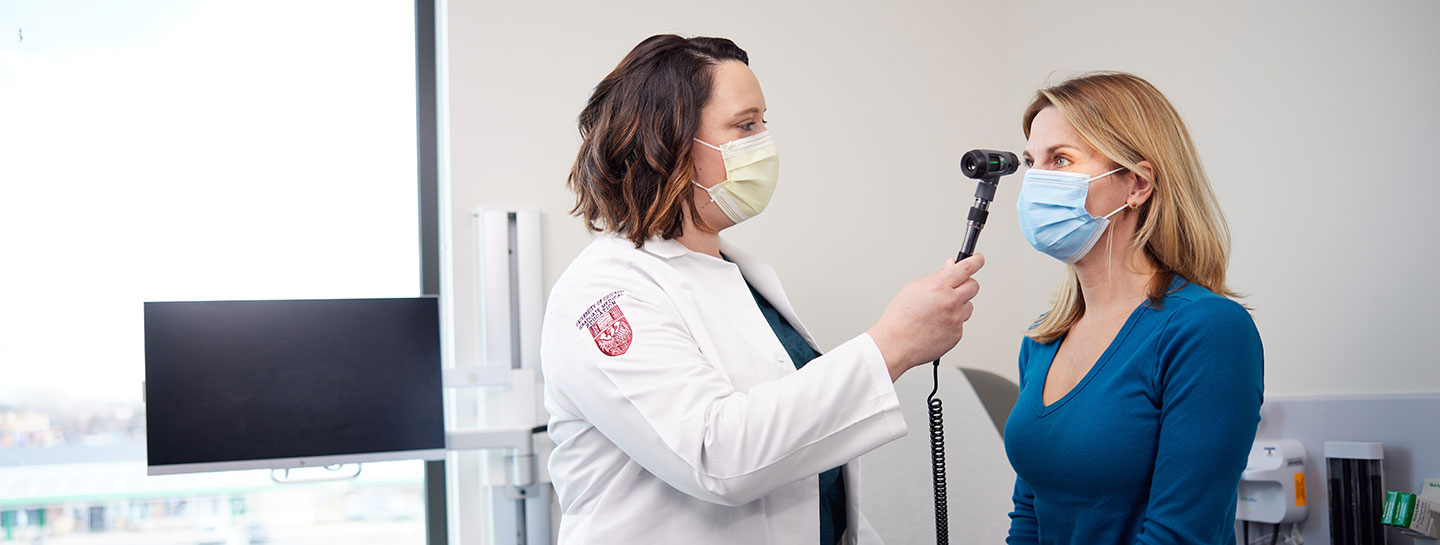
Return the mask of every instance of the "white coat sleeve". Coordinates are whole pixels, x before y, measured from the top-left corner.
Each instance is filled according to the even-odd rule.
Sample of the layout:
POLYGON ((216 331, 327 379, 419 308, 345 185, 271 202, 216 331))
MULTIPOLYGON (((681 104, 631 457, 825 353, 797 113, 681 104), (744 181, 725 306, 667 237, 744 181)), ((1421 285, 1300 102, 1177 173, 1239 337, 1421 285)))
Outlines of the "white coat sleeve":
MULTIPOLYGON (((553 309, 558 315, 574 309, 574 316, 547 316, 545 350, 547 380, 559 389, 578 414, 644 468, 678 490, 706 501, 731 506, 743 505, 789 483, 845 463, 905 434, 905 425, 888 371, 872 338, 862 334, 783 378, 739 392, 700 350, 675 304, 654 282, 592 282, 581 291, 582 297, 553 309), (601 350, 589 330, 573 320, 603 294, 624 291, 616 302, 634 335, 623 354, 611 356, 601 350)), ((775 362, 751 362, 757 365, 771 365, 775 362)), ((747 362, 725 362, 727 367, 747 362)))

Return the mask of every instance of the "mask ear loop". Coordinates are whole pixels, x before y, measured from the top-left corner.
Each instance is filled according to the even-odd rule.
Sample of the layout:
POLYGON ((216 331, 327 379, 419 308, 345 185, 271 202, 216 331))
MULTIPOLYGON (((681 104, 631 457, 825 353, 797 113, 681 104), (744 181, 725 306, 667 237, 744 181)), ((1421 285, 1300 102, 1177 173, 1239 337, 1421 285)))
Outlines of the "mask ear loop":
POLYGON ((1106 228, 1107 244, 1107 251, 1106 255, 1107 267, 1107 283, 1113 294, 1113 259, 1112 255, 1113 243, 1113 229, 1109 229, 1113 224, 1113 222, 1108 222, 1109 218, 1125 209, 1130 207, 1129 203, 1125 203, 1120 207, 1103 217, 1107 222, 1106 228))
POLYGON ((706 193, 708 198, 709 198, 710 202, 714 203, 715 199, 709 188, 707 188, 701 185, 696 181, 692 179, 691 181, 694 186, 700 189, 706 193))
POLYGON ((1098 176, 1092 177, 1085 182, 1088 183, 1092 183, 1100 179, 1125 169, 1126 168, 1122 166, 1102 174, 1098 176))
POLYGON ((1107 238, 1107 251, 1106 255, 1107 267, 1107 283, 1112 293, 1114 292, 1113 285, 1113 258, 1112 254, 1113 242, 1113 229, 1108 229, 1107 238))
MULTIPOLYGON (((1107 220, 1107 252, 1106 256, 1107 264, 1107 283, 1113 292, 1112 258, 1111 251, 1113 244, 1113 230, 1109 230, 1109 218, 1127 207, 1128 203, 1100 218, 1107 220)), ((1122 166, 1097 176, 1092 177, 1085 182, 1089 184, 1125 169, 1126 168, 1122 166)))
MULTIPOLYGON (((1113 239, 1113 230, 1109 230, 1110 224, 1107 222, 1107 251, 1106 255, 1107 267, 1107 283, 1113 293, 1113 261, 1112 257, 1113 239)), ((1092 183, 1100 179, 1125 169, 1126 168, 1122 166, 1095 177, 1090 178, 1087 183, 1092 183)), ((1107 220, 1112 216, 1130 206, 1128 202, 1101 218, 1107 220)))
MULTIPOLYGON (((692 140, 698 143, 722 153, 722 159, 723 161, 724 154, 724 150, 720 147, 696 138, 692 137, 692 140)), ((693 179, 691 180, 692 184, 707 192, 710 202, 715 203, 715 198, 713 192, 711 192, 711 188, 706 188, 693 179)), ((727 170, 727 181, 729 177, 727 170)))
POLYGON ((697 138, 692 137, 692 140, 705 146, 715 150, 723 153, 723 149, 719 146, 714 145, 704 141, 697 138))

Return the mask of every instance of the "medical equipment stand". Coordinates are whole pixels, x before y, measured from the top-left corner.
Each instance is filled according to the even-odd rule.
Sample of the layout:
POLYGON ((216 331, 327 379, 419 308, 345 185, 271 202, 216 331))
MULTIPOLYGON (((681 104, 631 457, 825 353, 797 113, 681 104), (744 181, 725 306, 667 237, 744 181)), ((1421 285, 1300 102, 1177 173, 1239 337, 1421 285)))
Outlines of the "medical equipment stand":
POLYGON ((448 545, 547 545, 551 544, 550 487, 537 456, 535 441, 544 439, 543 388, 539 364, 539 338, 543 309, 539 211, 483 206, 470 215, 476 239, 472 274, 460 281, 471 282, 477 296, 457 298, 452 288, 442 300, 442 330, 447 331, 446 345, 456 366, 444 370, 447 420, 446 496, 448 545), (477 347, 479 365, 461 365, 453 355, 456 346, 477 347), (469 309, 477 326, 455 327, 455 318, 469 309))

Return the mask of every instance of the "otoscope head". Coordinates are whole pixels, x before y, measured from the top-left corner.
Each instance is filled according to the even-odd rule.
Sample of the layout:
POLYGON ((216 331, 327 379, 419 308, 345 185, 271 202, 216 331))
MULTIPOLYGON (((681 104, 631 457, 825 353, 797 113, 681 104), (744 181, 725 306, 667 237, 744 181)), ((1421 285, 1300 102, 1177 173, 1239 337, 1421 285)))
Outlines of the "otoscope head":
POLYGON ((998 177, 1015 173, 1018 169, 1019 163, 1017 156, 1010 152, 980 149, 975 149, 964 154, 960 162, 961 171, 966 176, 973 179, 992 179, 991 184, 998 177))

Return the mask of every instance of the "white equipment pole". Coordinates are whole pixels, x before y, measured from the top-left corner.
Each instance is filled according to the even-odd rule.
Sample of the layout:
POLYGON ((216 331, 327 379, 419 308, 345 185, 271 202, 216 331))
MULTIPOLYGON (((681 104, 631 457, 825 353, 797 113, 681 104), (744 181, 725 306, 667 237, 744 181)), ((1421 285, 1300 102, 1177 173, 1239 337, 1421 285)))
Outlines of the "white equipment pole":
POLYGON ((541 269, 540 214, 535 210, 483 206, 471 213, 476 237, 474 279, 477 297, 469 301, 452 301, 454 308, 469 307, 477 313, 478 328, 452 336, 456 343, 477 336, 483 360, 477 365, 458 365, 445 371, 444 385, 452 390, 448 422, 461 424, 447 432, 447 449, 451 450, 448 477, 451 545, 551 545, 550 503, 551 488, 535 454, 534 441, 549 439, 533 436, 531 429, 545 424, 539 356, 540 327, 543 313, 543 278, 541 269), (478 456, 459 451, 483 450, 478 456))

